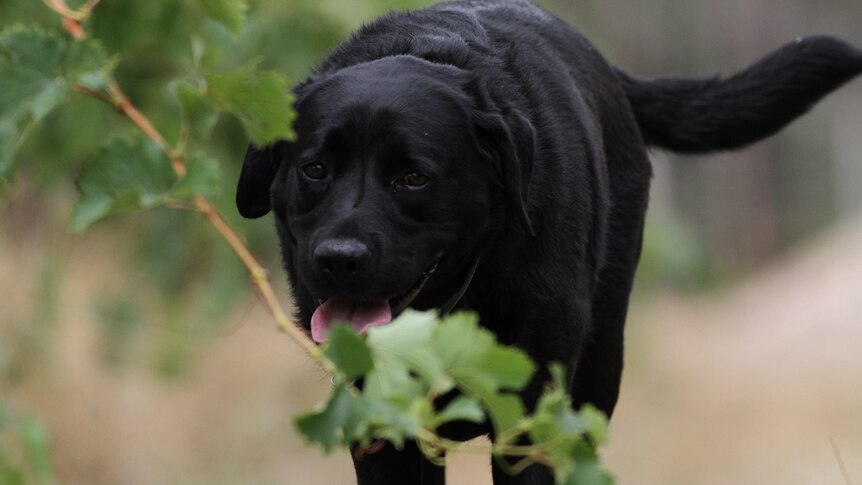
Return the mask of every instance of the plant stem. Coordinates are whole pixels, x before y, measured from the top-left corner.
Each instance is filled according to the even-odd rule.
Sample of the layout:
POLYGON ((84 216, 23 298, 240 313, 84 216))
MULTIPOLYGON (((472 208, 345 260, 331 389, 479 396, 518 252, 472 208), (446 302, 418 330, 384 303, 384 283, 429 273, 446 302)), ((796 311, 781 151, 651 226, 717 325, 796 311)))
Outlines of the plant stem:
POLYGON ((285 333, 310 356, 319 363, 322 359, 322 355, 318 346, 313 343, 288 317, 277 299, 269 280, 268 273, 243 243, 238 235, 221 216, 212 204, 202 196, 196 195, 195 200, 196 209, 205 217, 206 217, 227 242, 248 269, 252 278, 252 282, 259 292, 266 306, 275 320, 279 330, 285 333))
POLYGON ((81 9, 81 11, 87 13, 85 14, 89 14, 100 2, 100 0, 88 0, 88 1, 81 9))
POLYGON ((63 18, 80 22, 87 18, 81 12, 70 9, 64 0, 43 0, 44 3, 52 10, 63 18))
MULTIPOLYGON (((262 298, 264 305, 276 322, 278 329, 289 336, 307 355, 331 373, 335 370, 334 365, 325 358, 317 345, 313 343, 303 330, 291 320, 278 300, 270 282, 268 273, 252 254, 237 233, 218 212, 214 206, 202 195, 195 195, 195 209, 210 222, 244 264, 251 275, 252 283, 262 298)), ((187 174, 183 152, 175 150, 152 123, 130 100, 114 79, 110 78, 107 87, 107 94, 82 86, 74 86, 73 91, 93 97, 114 106, 169 157, 175 172, 180 179, 187 174)), ((74 11, 68 8, 64 0, 44 0, 47 5, 67 21, 77 23, 78 27, 100 0, 89 0, 80 11, 74 11)), ((83 28, 79 34, 67 26, 67 30, 78 40, 83 39, 83 28)))

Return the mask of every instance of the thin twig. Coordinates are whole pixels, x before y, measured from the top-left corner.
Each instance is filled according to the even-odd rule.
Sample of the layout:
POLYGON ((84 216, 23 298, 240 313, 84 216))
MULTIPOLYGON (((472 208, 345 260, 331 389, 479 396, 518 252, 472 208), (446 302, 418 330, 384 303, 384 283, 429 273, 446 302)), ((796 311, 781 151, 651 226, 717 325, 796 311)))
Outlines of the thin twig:
POLYGON ((501 433, 496 437, 495 442, 501 446, 505 446, 530 430, 533 424, 532 420, 528 419, 523 419, 515 426, 501 433))
POLYGON ((72 91, 92 97, 109 104, 113 104, 112 100, 106 93, 99 91, 94 90, 85 86, 76 84, 71 87, 72 91))
POLYGON ((116 107, 129 119, 149 138, 158 146, 167 152, 171 151, 169 145, 161 134, 152 124, 147 117, 140 112, 131 102, 113 78, 108 81, 108 92, 112 104, 116 107))
POLYGON ((506 472, 511 475, 518 475, 537 462, 531 457, 525 457, 518 461, 516 464, 508 466, 506 472))
POLYGON ((85 12, 88 14, 99 4, 101 0, 88 0, 86 4, 81 8, 81 11, 85 12))
POLYGON ((198 195, 195 199, 196 207, 201 214, 206 217, 227 242, 251 273, 252 281, 260 293, 267 307, 274 318, 279 329, 286 334, 310 356, 319 362, 321 359, 321 353, 318 347, 289 319, 276 297, 273 289, 269 281, 268 273, 251 253, 241 240, 237 233, 232 229, 216 210, 214 206, 202 196, 198 195))
MULTIPOLYGON (((322 365, 329 372, 335 371, 334 365, 324 358, 320 350, 299 327, 292 322, 278 300, 269 280, 268 273, 252 254, 239 236, 207 199, 200 195, 195 195, 195 207, 217 230, 244 264, 250 273, 252 282, 262 298, 266 308, 275 320, 279 330, 285 333, 311 358, 322 365)), ((112 77, 108 82, 106 94, 78 85, 72 87, 74 91, 93 97, 114 106, 169 157, 176 175, 181 178, 186 175, 185 156, 173 148, 151 122, 129 99, 112 77)), ((42 0, 52 9, 65 19, 81 22, 101 0, 89 0, 84 7, 85 14, 70 10, 63 0, 42 0)))
MULTIPOLYGON (((316 361, 323 364, 327 371, 332 371, 331 364, 322 361, 322 355, 319 349, 287 315, 277 298, 269 280, 268 273, 247 248, 241 239, 207 199, 200 195, 195 196, 195 207, 217 230, 244 264, 251 274, 252 282, 261 295, 266 307, 275 320, 279 330, 285 333, 308 355, 316 361)), ((111 103, 116 107, 149 138, 166 153, 171 160, 174 170, 180 178, 186 176, 185 158, 175 153, 162 135, 152 124, 147 117, 134 106, 115 81, 111 79, 108 84, 111 103)))
POLYGON ((80 41, 86 38, 86 34, 80 22, 69 18, 64 18, 62 22, 64 29, 75 39, 80 41))
POLYGON ((84 39, 86 35, 83 24, 89 16, 93 7, 98 4, 99 0, 91 1, 79 10, 74 10, 68 7, 65 0, 42 0, 47 6, 61 17, 63 28, 75 39, 79 41, 84 39))
POLYGON ((65 19, 69 19, 77 21, 81 21, 86 17, 82 15, 82 13, 69 8, 64 0, 43 0, 43 2, 53 11, 65 19))

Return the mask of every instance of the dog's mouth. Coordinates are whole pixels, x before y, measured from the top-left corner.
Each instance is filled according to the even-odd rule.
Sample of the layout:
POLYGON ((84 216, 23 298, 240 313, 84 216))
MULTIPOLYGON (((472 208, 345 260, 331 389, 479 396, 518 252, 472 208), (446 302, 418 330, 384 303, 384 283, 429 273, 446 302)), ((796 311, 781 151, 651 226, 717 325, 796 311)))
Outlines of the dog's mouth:
POLYGON ((319 300, 311 319, 311 332, 313 340, 318 343, 324 342, 329 332, 336 323, 343 323, 349 325, 360 334, 372 327, 386 325, 406 309, 415 300, 438 267, 442 254, 435 258, 432 264, 421 276, 414 286, 402 294, 392 298, 377 300, 363 300, 346 297, 336 297, 319 300))

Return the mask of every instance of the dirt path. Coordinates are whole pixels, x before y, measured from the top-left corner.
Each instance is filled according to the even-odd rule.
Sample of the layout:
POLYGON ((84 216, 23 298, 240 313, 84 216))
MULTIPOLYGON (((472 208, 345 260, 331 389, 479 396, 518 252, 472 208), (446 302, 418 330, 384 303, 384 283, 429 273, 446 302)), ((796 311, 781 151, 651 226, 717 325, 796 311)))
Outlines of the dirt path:
POLYGON ((862 225, 820 239, 807 248, 801 248, 760 275, 724 294, 707 301, 687 301, 661 297, 633 316, 629 324, 628 364, 620 404, 612 426, 613 443, 607 450, 608 465, 619 474, 621 484, 805 484, 844 483, 829 439, 835 440, 855 481, 862 481, 862 225))

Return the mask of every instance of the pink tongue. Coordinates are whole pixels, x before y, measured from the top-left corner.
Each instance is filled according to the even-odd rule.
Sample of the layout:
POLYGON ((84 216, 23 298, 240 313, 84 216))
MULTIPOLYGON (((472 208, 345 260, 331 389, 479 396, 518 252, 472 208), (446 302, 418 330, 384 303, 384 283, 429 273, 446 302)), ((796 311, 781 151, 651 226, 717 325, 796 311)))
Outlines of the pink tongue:
POLYGON ((392 320, 391 310, 388 301, 364 302, 343 298, 332 298, 320 305, 315 311, 311 320, 312 339, 318 343, 324 342, 328 333, 336 322, 340 322, 350 325, 359 333, 364 333, 369 327, 384 325, 392 320))

